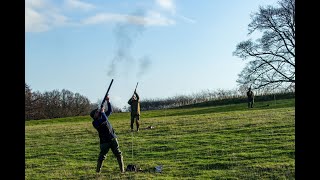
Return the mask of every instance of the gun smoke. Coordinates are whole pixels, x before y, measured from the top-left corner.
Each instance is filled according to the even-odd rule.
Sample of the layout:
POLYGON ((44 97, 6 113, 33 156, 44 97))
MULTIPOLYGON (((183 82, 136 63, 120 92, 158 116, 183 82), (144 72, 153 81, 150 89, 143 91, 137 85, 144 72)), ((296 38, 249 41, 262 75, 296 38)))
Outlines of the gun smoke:
POLYGON ((145 55, 140 58, 136 59, 131 55, 131 50, 138 37, 142 35, 145 29, 146 22, 140 17, 144 17, 144 11, 138 11, 132 16, 128 16, 125 22, 120 23, 116 24, 114 30, 116 41, 116 49, 115 54, 112 60, 110 68, 108 72, 108 76, 114 76, 118 74, 119 66, 121 66, 126 72, 130 71, 132 72, 137 65, 135 64, 138 60, 139 64, 136 71, 136 76, 139 77, 143 75, 151 65, 151 61, 149 57, 145 55))

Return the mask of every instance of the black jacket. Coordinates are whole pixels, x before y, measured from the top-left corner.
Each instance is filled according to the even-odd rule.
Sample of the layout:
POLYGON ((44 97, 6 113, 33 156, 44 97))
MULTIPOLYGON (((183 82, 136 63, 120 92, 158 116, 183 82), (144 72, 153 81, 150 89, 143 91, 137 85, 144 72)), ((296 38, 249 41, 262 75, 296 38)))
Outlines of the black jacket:
POLYGON ((107 105, 108 105, 108 109, 107 112, 101 112, 99 119, 93 121, 92 124, 97 131, 98 131, 100 140, 100 144, 110 142, 113 138, 117 138, 117 137, 113 128, 111 124, 108 120, 108 118, 111 114, 112 112, 112 108, 110 102, 108 102, 107 105))

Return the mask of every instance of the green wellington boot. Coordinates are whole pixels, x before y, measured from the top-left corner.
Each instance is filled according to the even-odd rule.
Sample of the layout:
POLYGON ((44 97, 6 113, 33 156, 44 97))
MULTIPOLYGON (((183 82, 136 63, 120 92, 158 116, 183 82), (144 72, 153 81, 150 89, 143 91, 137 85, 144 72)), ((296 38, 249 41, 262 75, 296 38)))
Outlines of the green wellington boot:
POLYGON ((117 160, 119 165, 120 171, 122 173, 126 172, 124 170, 123 156, 121 155, 119 156, 117 156, 117 160))
POLYGON ((97 163, 96 172, 99 173, 101 172, 101 169, 103 161, 98 160, 97 163))

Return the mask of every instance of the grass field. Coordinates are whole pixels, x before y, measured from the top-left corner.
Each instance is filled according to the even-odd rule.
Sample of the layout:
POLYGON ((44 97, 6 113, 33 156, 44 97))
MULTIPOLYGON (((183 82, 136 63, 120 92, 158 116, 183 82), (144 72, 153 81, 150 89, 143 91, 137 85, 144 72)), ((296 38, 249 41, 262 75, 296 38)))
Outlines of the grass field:
POLYGON ((130 132, 130 113, 115 113, 110 116, 110 120, 118 136, 121 151, 123 151, 125 167, 129 164, 135 164, 142 168, 142 172, 126 172, 120 175, 117 161, 110 150, 99 175, 95 173, 96 162, 99 151, 99 142, 98 135, 91 123, 91 118, 87 116, 46 120, 26 121, 25 134, 25 179, 116 179, 295 179, 295 98, 274 101, 256 102, 254 109, 248 109, 246 104, 242 104, 193 108, 143 111, 141 117, 141 132, 130 132), (162 165, 162 173, 158 173, 153 170, 157 165, 162 165), (155 129, 142 129, 153 125, 155 129))

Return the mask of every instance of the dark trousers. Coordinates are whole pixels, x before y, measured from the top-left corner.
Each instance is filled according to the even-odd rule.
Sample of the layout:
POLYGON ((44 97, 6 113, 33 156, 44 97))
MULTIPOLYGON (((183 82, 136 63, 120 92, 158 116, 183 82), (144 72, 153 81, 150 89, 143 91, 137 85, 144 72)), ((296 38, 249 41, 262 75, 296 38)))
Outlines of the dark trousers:
POLYGON ((254 100, 252 99, 248 99, 248 108, 253 108, 254 100))
POLYGON ((131 118, 131 124, 130 124, 132 131, 133 129, 134 120, 137 120, 135 121, 136 123, 136 127, 138 131, 139 128, 139 124, 140 126, 139 122, 140 118, 139 117, 141 116, 137 115, 133 115, 132 113, 131 118))
POLYGON ((109 151, 111 149, 114 155, 117 157, 122 155, 122 152, 120 151, 118 142, 116 138, 111 141, 111 142, 100 144, 100 151, 98 159, 100 161, 104 161, 102 160, 106 159, 107 154, 109 151))
POLYGON ((115 138, 111 140, 111 142, 100 144, 100 151, 99 156, 97 162, 96 172, 100 172, 103 162, 106 158, 107 154, 109 151, 111 149, 113 153, 116 157, 119 165, 120 171, 120 172, 124 172, 124 166, 122 152, 120 151, 118 142, 116 138, 115 138))

